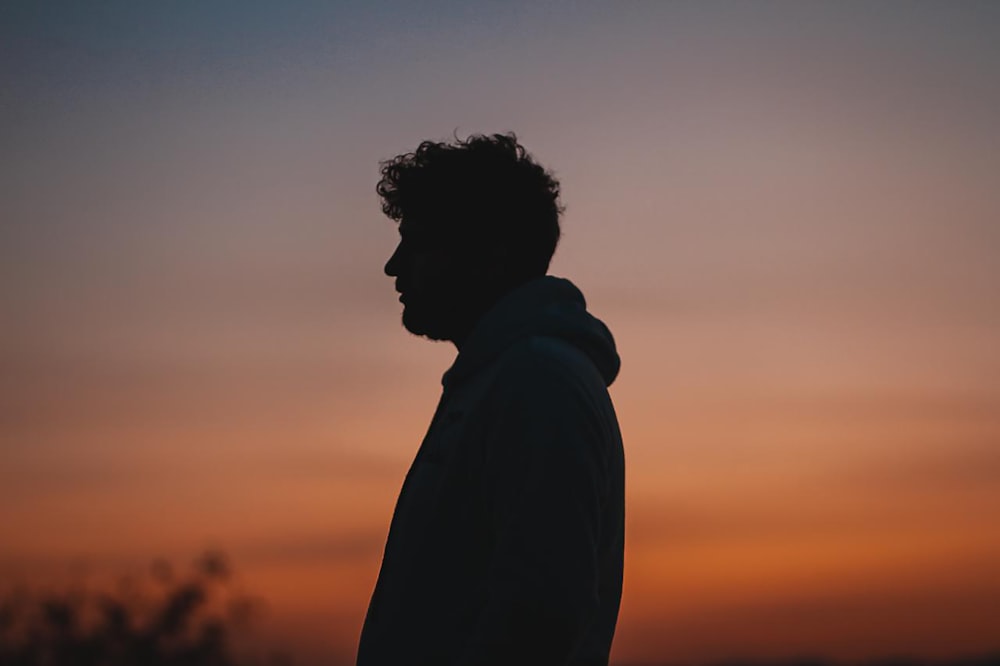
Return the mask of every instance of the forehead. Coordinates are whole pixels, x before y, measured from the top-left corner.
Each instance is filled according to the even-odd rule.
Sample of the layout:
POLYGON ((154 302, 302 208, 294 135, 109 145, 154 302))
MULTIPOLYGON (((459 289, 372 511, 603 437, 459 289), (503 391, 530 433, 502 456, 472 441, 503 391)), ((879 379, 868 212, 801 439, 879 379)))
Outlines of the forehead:
POLYGON ((425 217, 414 215, 407 215, 401 221, 398 226, 398 230, 401 236, 416 238, 430 238, 438 236, 442 230, 439 225, 434 224, 425 217))
POLYGON ((413 249, 421 251, 427 251, 439 245, 439 242, 432 230, 428 229, 427 225, 411 220, 405 220, 400 222, 397 228, 401 242, 405 242, 413 249))
POLYGON ((456 226, 461 216, 453 205, 439 197, 425 197, 424 199, 412 201, 403 207, 399 227, 400 233, 426 235, 447 233, 456 226))
POLYGON ((397 227, 400 238, 407 238, 412 239, 419 235, 421 230, 418 225, 411 221, 401 221, 397 227))

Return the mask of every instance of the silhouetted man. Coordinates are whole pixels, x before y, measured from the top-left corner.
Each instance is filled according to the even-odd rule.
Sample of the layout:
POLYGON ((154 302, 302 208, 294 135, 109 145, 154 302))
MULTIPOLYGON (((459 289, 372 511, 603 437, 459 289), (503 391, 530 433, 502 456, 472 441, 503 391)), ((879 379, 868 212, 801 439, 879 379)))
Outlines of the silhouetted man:
POLYGON ((606 666, 621 598, 624 524, 624 457, 619 427, 607 390, 621 365, 609 329, 587 312, 581 292, 567 280, 545 275, 559 237, 559 184, 510 135, 470 136, 452 143, 423 142, 415 151, 383 163, 378 188, 384 213, 399 223, 400 243, 384 268, 400 293, 403 325, 412 333, 456 344, 458 356, 443 378, 443 394, 428 431, 403 484, 393 516, 381 566, 360 639, 357 666, 606 666))

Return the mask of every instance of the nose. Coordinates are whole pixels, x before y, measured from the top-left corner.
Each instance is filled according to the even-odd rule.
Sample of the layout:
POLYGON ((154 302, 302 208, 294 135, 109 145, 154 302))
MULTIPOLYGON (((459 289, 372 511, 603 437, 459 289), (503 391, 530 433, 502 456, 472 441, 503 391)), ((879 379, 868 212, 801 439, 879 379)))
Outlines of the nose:
POLYGON ((399 277, 400 246, 397 246, 395 250, 385 264, 384 269, 385 274, 390 277, 399 277))

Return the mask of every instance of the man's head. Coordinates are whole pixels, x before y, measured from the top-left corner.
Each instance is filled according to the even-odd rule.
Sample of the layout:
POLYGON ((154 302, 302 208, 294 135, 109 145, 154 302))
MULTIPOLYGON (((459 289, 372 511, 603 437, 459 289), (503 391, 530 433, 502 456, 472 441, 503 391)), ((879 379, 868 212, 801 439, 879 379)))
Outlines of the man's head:
POLYGON ((477 135, 450 143, 423 141, 415 151, 381 163, 381 178, 377 187, 385 214, 399 223, 400 243, 384 268, 387 275, 394 277, 404 305, 403 322, 408 331, 434 339, 455 341, 459 346, 476 321, 504 293, 526 281, 545 274, 559 238, 559 184, 551 174, 535 162, 513 134, 477 135))

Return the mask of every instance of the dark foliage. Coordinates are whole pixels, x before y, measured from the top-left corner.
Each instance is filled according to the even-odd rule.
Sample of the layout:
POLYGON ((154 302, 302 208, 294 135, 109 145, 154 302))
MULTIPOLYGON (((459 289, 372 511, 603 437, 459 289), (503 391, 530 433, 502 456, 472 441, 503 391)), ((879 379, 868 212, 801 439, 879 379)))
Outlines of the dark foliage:
MULTIPOLYGON (((32 595, 22 591, 0 599, 0 666, 246 666, 263 662, 237 659, 232 648, 233 633, 246 627, 256 612, 257 604, 249 598, 230 593, 226 586, 231 574, 226 558, 213 552, 201 557, 187 576, 176 579, 168 563, 156 562, 151 569, 152 594, 128 579, 122 581, 117 592, 69 592, 58 594, 32 595)), ((262 663, 288 664, 287 658, 272 657, 262 663)))

